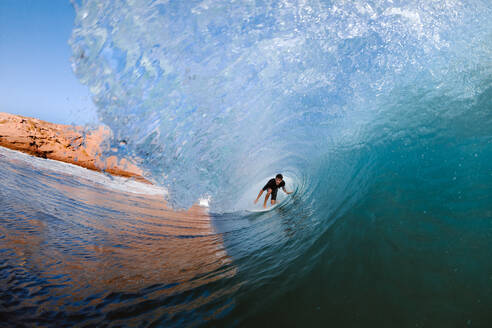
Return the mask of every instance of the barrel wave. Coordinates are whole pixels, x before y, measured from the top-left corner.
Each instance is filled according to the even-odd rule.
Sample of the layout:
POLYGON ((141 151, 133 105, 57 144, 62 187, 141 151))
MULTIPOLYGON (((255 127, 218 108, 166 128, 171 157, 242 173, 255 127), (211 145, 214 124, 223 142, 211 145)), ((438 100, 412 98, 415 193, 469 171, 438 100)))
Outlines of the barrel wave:
MULTIPOLYGON (((134 0, 104 1, 74 1, 76 16, 71 40, 73 69, 80 81, 90 87, 101 121, 113 131, 111 154, 134 159, 154 185, 166 188, 166 201, 176 209, 187 209, 204 197, 209 199, 211 227, 193 234, 171 233, 165 238, 184 239, 168 247, 169 252, 180 243, 189 243, 186 249, 205 244, 198 274, 184 277, 173 271, 182 289, 163 298, 147 296, 147 285, 136 292, 138 303, 130 309, 134 319, 165 326, 198 324, 256 326, 275 324, 284 326, 329 325, 344 327, 488 326, 492 321, 491 257, 492 205, 492 7, 488 1, 396 1, 146 1, 134 0), (276 173, 283 173, 294 193, 273 210, 262 214, 248 212, 261 186, 276 173)), ((161 276, 157 275, 156 288, 164 290, 161 276)), ((138 206, 131 211, 146 212, 138 206)))
MULTIPOLYGON (((283 1, 262 2, 196 1, 177 2, 155 1, 84 1, 76 6, 77 16, 71 41, 73 68, 79 79, 90 87, 103 122, 112 128, 116 144, 123 139, 127 145, 121 152, 138 160, 156 183, 167 186, 170 191, 170 200, 175 207, 189 207, 201 197, 211 197, 215 211, 233 210, 246 185, 279 171, 315 181, 334 179, 334 184, 345 187, 350 181, 339 180, 326 167, 340 149, 353 149, 356 154, 359 148, 385 139, 402 138, 402 130, 424 126, 432 131, 440 128, 428 122, 440 116, 451 120, 454 115, 443 102, 473 99, 486 90, 490 67, 486 59, 490 53, 490 45, 484 42, 490 34, 490 7, 484 2, 415 1, 398 5, 382 0, 361 5, 357 2, 283 1), (443 108, 435 108, 432 103, 439 103, 443 108), (414 99, 419 99, 419 107, 413 104, 414 99)), ((348 162, 347 171, 355 164, 348 162)))

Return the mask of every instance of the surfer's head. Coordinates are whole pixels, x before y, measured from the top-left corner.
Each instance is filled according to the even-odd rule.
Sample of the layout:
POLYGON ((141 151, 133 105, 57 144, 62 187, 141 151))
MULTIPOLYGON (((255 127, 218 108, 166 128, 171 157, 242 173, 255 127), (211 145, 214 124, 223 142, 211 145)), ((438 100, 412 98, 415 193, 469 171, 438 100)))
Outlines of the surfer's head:
POLYGON ((276 184, 278 185, 282 182, 283 178, 282 174, 277 174, 275 178, 276 184))

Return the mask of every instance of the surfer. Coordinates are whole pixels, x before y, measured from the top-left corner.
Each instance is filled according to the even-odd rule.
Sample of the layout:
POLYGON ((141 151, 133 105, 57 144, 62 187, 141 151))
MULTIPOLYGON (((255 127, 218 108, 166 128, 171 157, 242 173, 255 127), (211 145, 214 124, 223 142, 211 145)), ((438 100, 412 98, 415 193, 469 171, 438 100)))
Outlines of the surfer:
POLYGON ((260 191, 255 201, 253 202, 256 204, 263 193, 265 191, 267 191, 264 202, 263 207, 266 208, 267 201, 271 194, 271 205, 274 205, 276 202, 277 192, 279 188, 283 188, 282 189, 286 194, 290 194, 293 192, 291 191, 287 191, 285 187, 285 181, 283 181, 283 177, 282 174, 277 174, 275 178, 270 179, 267 183, 260 191))

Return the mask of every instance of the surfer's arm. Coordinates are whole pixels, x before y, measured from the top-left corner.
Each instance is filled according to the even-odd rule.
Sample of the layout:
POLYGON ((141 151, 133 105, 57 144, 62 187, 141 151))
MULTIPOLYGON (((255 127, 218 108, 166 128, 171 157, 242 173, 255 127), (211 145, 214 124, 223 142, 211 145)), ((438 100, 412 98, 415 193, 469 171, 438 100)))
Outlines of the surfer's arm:
POLYGON ((259 199, 264 191, 265 190, 261 189, 255 201, 254 200, 255 205, 259 199))
POLYGON ((291 194, 292 192, 293 191, 288 192, 290 191, 287 191, 285 187, 282 187, 283 191, 287 194, 291 194))

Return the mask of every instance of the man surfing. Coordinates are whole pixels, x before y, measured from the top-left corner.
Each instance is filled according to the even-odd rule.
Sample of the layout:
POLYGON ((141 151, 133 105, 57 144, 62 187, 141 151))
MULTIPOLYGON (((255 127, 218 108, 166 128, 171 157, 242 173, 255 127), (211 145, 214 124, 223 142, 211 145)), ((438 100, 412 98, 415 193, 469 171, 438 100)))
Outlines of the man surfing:
POLYGON ((278 188, 282 188, 282 189, 286 194, 290 194, 293 192, 291 191, 287 191, 285 187, 285 181, 283 181, 283 177, 282 174, 277 174, 275 178, 270 179, 264 187, 260 191, 258 195, 258 196, 254 202, 256 204, 263 193, 265 191, 267 191, 264 202, 263 207, 266 208, 267 201, 271 194, 271 205, 275 205, 276 201, 277 194, 278 188))

